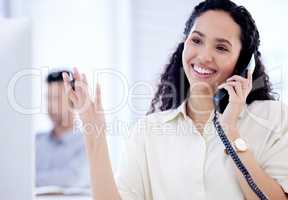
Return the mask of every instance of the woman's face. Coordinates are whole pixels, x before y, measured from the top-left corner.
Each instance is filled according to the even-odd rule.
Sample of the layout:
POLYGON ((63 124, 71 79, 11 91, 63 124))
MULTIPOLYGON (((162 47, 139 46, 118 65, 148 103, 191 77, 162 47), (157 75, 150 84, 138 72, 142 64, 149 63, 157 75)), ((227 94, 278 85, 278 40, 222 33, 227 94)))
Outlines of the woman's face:
POLYGON ((196 89, 209 89, 213 91, 215 87, 223 82, 232 75, 235 66, 241 50, 240 31, 240 27, 229 15, 229 14, 223 11, 207 11, 201 15, 196 19, 189 35, 184 44, 184 49, 182 55, 182 59, 185 73, 190 84, 190 88, 196 89))

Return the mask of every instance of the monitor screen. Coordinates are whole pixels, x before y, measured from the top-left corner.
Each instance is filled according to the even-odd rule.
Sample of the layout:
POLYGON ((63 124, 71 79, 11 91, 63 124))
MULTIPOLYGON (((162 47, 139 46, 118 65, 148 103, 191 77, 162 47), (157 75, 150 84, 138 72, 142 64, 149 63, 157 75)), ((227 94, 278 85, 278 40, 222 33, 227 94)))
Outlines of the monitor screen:
POLYGON ((1 199, 18 200, 32 200, 34 172, 33 147, 34 149, 33 135, 31 131, 32 123, 31 116, 28 109, 32 104, 32 80, 29 76, 27 69, 31 68, 31 25, 28 20, 20 19, 6 19, 0 18, 0 65, 1 73, 0 89, 1 93, 0 98, 0 175, 0 191, 1 199))

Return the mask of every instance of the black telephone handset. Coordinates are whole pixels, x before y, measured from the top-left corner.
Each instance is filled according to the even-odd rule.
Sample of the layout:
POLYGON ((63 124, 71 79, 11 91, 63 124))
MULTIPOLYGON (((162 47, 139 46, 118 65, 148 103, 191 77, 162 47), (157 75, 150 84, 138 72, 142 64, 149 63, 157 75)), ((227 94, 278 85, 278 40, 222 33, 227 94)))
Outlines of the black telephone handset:
MULTIPOLYGON (((223 87, 222 89, 217 90, 214 96, 213 95, 213 100, 215 108, 218 112, 223 113, 229 101, 229 98, 227 90, 226 91, 223 87), (222 104, 219 103, 222 101, 222 104)), ((253 54, 251 58, 249 63, 246 68, 244 68, 242 72, 239 73, 239 75, 246 78, 247 76, 248 70, 251 69, 253 74, 253 72, 256 64, 254 54, 253 54)))

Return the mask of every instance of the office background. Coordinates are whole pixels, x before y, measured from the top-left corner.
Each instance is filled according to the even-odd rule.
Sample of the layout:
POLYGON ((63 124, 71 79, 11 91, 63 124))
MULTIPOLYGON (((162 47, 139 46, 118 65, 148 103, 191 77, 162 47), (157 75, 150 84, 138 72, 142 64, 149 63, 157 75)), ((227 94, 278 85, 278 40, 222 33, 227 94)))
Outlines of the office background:
MULTIPOLYGON (((160 73, 181 36, 185 21, 194 6, 200 0, 183 0, 179 1, 171 0, 62 0, 0 0, 0 16, 7 18, 26 18, 31 24, 31 66, 25 66, 38 70, 40 75, 34 78, 33 93, 33 107, 39 108, 39 112, 33 114, 33 132, 45 130, 51 126, 47 117, 45 97, 46 93, 43 78, 52 68, 63 68, 76 66, 88 76, 92 93, 94 89, 95 83, 97 77, 102 87, 104 107, 107 111, 107 122, 112 123, 118 121, 129 124, 145 114, 148 109, 160 73)), ((236 0, 235 2, 245 5, 253 15, 260 31, 261 40, 261 52, 275 89, 280 95, 280 99, 288 104, 288 90, 287 69, 288 59, 287 53, 288 41, 288 29, 285 23, 288 18, 288 2, 284 0, 271 1, 267 0, 236 0)), ((123 130, 116 130, 109 132, 109 142, 114 168, 117 168, 121 146, 121 135, 123 130)))

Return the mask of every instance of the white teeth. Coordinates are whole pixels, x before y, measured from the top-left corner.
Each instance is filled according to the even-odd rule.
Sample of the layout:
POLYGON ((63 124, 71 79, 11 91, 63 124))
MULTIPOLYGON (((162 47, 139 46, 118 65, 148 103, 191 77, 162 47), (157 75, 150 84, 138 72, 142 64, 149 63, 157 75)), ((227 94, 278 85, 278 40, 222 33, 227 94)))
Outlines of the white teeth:
POLYGON ((213 74, 215 71, 205 68, 200 67, 196 65, 195 66, 194 64, 193 69, 199 73, 204 74, 213 74))

